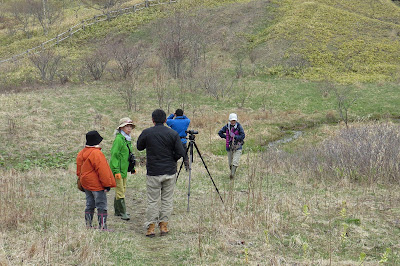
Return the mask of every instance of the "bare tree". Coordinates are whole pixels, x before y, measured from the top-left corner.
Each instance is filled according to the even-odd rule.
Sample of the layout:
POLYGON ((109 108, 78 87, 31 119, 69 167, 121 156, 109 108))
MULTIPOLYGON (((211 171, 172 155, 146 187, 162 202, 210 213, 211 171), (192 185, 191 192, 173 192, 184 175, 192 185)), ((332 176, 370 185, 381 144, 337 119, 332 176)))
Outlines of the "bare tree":
POLYGON ((42 80, 45 81, 53 81, 55 75, 58 69, 60 63, 63 57, 60 55, 56 54, 53 50, 47 49, 48 50, 44 50, 39 53, 30 55, 29 59, 39 71, 42 80))
POLYGON ((113 57, 116 61, 119 75, 122 79, 132 78, 132 76, 143 64, 145 60, 145 48, 142 43, 138 43, 134 45, 127 42, 126 39, 119 39, 118 41, 114 41, 111 48, 113 57))
POLYGON ((110 57, 107 51, 104 47, 100 47, 91 54, 87 55, 84 59, 84 64, 86 68, 95 80, 100 80, 109 61, 110 61, 110 57))
POLYGON ((134 67, 131 72, 129 76, 131 81, 131 83, 125 86, 120 90, 122 97, 125 99, 127 110, 131 112, 134 107, 134 111, 138 111, 138 106, 140 95, 140 82, 141 78, 140 75, 145 62, 144 57, 139 60, 136 60, 135 63, 134 67))
POLYGON ((183 16, 180 12, 176 12, 174 16, 167 19, 159 24, 159 33, 161 34, 160 49, 160 55, 168 69, 173 78, 179 78, 181 75, 182 67, 183 63, 189 52, 188 49, 184 34, 184 20, 183 16))
POLYGON ((28 5, 34 15, 41 26, 45 35, 47 35, 51 26, 62 17, 63 11, 61 7, 58 2, 49 0, 32 0, 30 1, 28 0, 29 5, 28 5))
POLYGON ((158 105, 162 110, 165 99, 166 91, 167 91, 166 84, 166 78, 164 73, 166 73, 161 69, 163 68, 159 65, 155 70, 156 74, 154 79, 153 82, 153 87, 156 93, 158 102, 158 105))
POLYGON ((112 9, 116 9, 121 6, 124 2, 127 2, 127 0, 82 0, 82 3, 88 7, 102 11, 104 15, 105 13, 107 16, 112 9))
POLYGON ((256 69, 257 67, 256 62, 259 56, 259 54, 258 50, 254 48, 254 49, 249 50, 249 58, 251 65, 251 72, 253 76, 256 76, 256 69))
POLYGON ((236 103, 239 109, 240 108, 244 108, 245 104, 248 99, 250 95, 250 91, 247 85, 242 82, 239 81, 236 88, 235 97, 236 103))
POLYGON ((204 55, 208 45, 208 39, 207 29, 204 28, 201 20, 205 18, 198 16, 189 16, 177 11, 174 15, 158 22, 155 27, 156 32, 155 33, 159 38, 159 55, 171 76, 175 79, 179 79, 184 76, 189 77, 193 77, 197 67, 199 66, 203 55, 204 55))
POLYGON ((330 93, 330 92, 334 94, 337 106, 337 107, 340 117, 345 124, 347 129, 348 127, 349 129, 348 122, 349 119, 348 114, 351 107, 356 101, 358 99, 358 95, 355 91, 353 87, 337 85, 331 82, 326 82, 326 84, 323 90, 325 92, 330 93))
POLYGON ((198 86, 205 92, 209 95, 217 100, 223 98, 231 92, 233 87, 233 80, 229 78, 222 72, 221 67, 219 63, 209 62, 203 66, 201 70, 199 70, 196 79, 199 83, 198 86))
POLYGON ((32 36, 32 26, 33 28, 35 22, 34 19, 34 15, 33 11, 30 7, 29 0, 16 0, 18 1, 13 1, 10 3, 9 10, 15 20, 22 26, 22 30, 27 38, 31 38, 32 36))

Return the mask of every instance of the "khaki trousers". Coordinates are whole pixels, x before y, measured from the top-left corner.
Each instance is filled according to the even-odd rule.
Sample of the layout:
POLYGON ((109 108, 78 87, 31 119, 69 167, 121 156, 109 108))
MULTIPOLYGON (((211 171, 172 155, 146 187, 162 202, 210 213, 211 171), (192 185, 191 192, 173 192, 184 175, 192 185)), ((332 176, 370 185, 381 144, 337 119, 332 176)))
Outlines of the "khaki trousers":
POLYGON ((123 178, 119 179, 114 179, 116 180, 115 197, 117 200, 120 199, 125 198, 126 187, 127 179, 128 178, 123 178))
POLYGON ((147 201, 146 220, 145 224, 146 228, 151 224, 158 225, 159 222, 168 222, 168 221, 173 209, 173 196, 176 180, 176 174, 172 175, 147 176, 147 201))
POLYGON ((242 153, 242 151, 241 149, 233 152, 229 151, 228 152, 228 162, 230 168, 232 165, 238 167, 239 165, 240 158, 242 153))

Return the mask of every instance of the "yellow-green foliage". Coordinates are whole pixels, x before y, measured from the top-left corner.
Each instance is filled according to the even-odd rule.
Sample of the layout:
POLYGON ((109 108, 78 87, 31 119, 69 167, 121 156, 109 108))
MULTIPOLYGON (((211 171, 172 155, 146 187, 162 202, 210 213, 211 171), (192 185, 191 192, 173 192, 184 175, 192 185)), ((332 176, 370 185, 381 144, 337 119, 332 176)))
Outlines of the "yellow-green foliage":
POLYGON ((284 0, 284 1, 274 1, 281 4, 280 14, 275 24, 253 36, 256 46, 272 40, 283 40, 291 42, 291 47, 287 52, 287 56, 293 53, 300 54, 310 65, 302 72, 301 76, 310 79, 331 79, 341 82, 391 80, 400 70, 400 25, 393 22, 400 22, 400 8, 389 1, 382 1, 368 0, 364 1, 350 0, 327 0, 305 1, 284 0))

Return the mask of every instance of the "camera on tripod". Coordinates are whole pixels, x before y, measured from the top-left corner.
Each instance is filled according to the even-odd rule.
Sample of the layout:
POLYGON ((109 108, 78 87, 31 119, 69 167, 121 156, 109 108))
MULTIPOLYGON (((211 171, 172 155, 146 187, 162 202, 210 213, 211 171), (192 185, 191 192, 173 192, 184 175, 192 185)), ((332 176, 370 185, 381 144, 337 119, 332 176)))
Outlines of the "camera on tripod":
POLYGON ((198 131, 194 130, 186 130, 185 133, 189 134, 189 138, 188 139, 192 141, 196 140, 195 139, 195 136, 193 135, 198 134, 198 131))
POLYGON ((194 130, 187 130, 184 132, 191 135, 198 134, 198 131, 194 130))

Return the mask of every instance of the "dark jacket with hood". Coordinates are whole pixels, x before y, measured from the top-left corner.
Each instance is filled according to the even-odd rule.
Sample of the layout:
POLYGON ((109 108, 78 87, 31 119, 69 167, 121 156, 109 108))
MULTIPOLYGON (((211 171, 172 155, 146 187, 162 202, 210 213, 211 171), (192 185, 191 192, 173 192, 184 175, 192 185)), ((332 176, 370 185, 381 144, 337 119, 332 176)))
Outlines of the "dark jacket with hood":
POLYGON ((243 128, 239 122, 236 122, 235 126, 233 126, 229 123, 223 127, 222 128, 218 133, 220 137, 226 139, 226 150, 229 151, 232 144, 233 139, 235 144, 239 144, 239 150, 242 149, 242 146, 244 142, 245 134, 243 128))
POLYGON ((177 172, 177 160, 184 156, 185 152, 182 145, 179 134, 175 131, 163 125, 163 123, 158 123, 153 127, 143 130, 137 141, 137 149, 140 151, 146 149, 146 154, 147 160, 146 165, 147 171, 147 175, 151 176, 166 175, 164 174, 172 175, 177 172))

